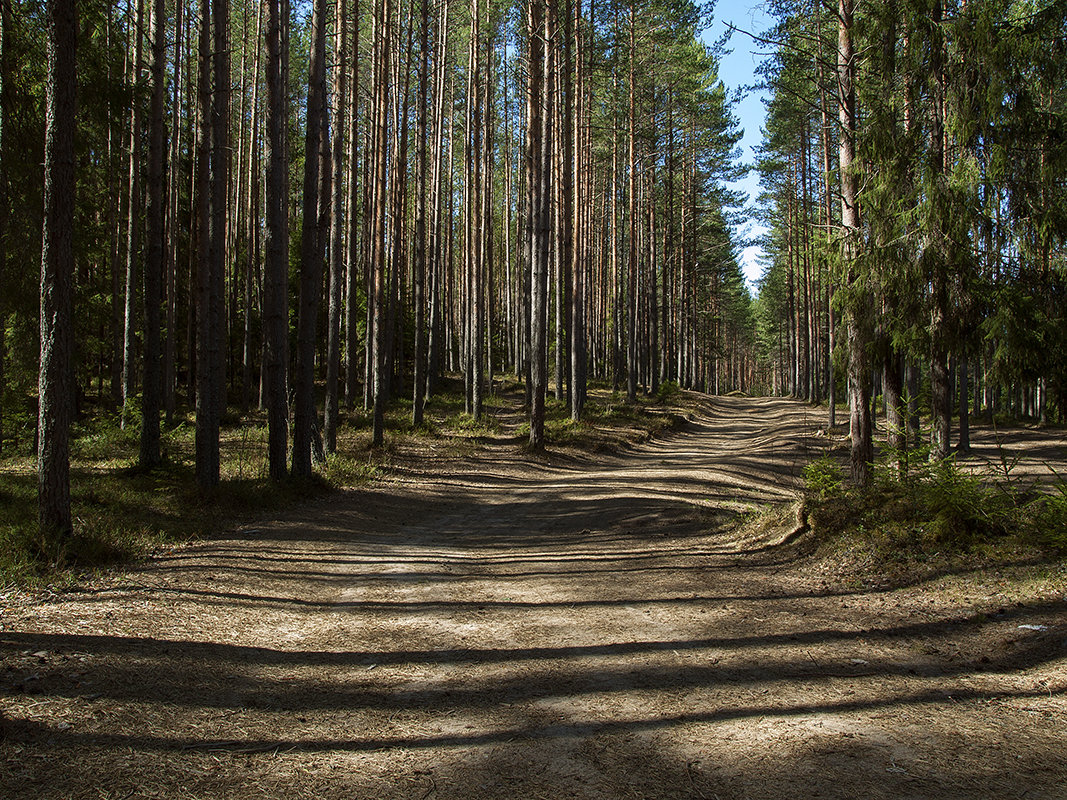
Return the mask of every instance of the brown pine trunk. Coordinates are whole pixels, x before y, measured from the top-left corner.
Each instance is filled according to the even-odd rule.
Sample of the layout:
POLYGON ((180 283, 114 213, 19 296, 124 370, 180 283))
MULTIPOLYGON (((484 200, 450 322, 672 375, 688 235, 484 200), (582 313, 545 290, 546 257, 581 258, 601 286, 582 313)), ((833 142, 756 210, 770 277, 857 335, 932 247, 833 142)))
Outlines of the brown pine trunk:
POLYGON ((294 426, 291 474, 293 478, 309 478, 312 474, 312 449, 315 420, 314 367, 318 312, 321 290, 326 227, 330 208, 330 178, 326 118, 326 0, 315 0, 312 18, 312 34, 308 92, 303 191, 301 257, 297 353, 294 386, 294 426))
POLYGON ((883 381, 885 395, 887 440, 889 450, 896 458, 898 474, 903 476, 907 469, 907 443, 905 427, 905 418, 903 376, 901 359, 892 346, 887 344, 884 352, 883 381))
MULTIPOLYGON (((8 90, 10 78, 8 63, 10 24, 10 12, 9 3, 4 0, 0 0, 0 287, 8 280, 6 226, 9 206, 7 173, 6 132, 9 111, 8 90)), ((4 400, 6 388, 5 375, 7 319, 8 315, 6 298, 0 296, 0 456, 4 452, 4 400)), ((111 129, 109 124, 108 174, 110 190, 111 162, 110 154, 111 129)))
POLYGON ((330 227, 331 234, 329 284, 329 299, 327 325, 327 367, 324 410, 324 446, 327 454, 336 452, 336 445, 340 392, 342 292, 344 281, 344 249, 343 234, 346 223, 344 204, 344 151, 347 60, 346 51, 347 21, 347 4, 345 0, 335 0, 335 38, 334 105, 335 111, 332 154, 333 182, 333 198, 330 227))
MULTIPOLYGON (((816 73, 819 86, 820 103, 823 185, 823 204, 825 243, 828 251, 832 239, 833 219, 833 194, 831 184, 832 158, 831 153, 831 127, 829 105, 823 73, 824 58, 822 51, 823 36, 820 16, 816 14, 817 26, 817 36, 819 51, 815 58, 816 73)), ((833 307, 833 285, 829 269, 827 269, 825 300, 827 327, 827 339, 824 366, 827 385, 828 427, 836 427, 837 383, 837 376, 833 358, 833 352, 836 345, 836 333, 837 325, 836 312, 833 307)))
POLYGON ((142 400, 142 424, 140 446, 140 467, 149 469, 161 463, 160 440, 161 380, 161 311, 164 264, 164 160, 165 138, 164 105, 165 93, 164 74, 166 57, 165 42, 166 22, 164 0, 153 0, 152 91, 148 163, 147 253, 144 276, 144 304, 145 338, 144 381, 142 400))
POLYGON ((224 407, 223 323, 224 317, 224 286, 229 178, 229 109, 228 4, 223 0, 202 0, 200 41, 201 169, 199 184, 200 237, 197 321, 196 476, 198 487, 209 491, 218 485, 220 478, 220 459, 219 440, 221 413, 224 407))
POLYGON ((528 166, 530 201, 530 315, 530 450, 544 450, 545 401, 547 386, 547 347, 548 263, 550 256, 550 205, 552 154, 552 107, 553 87, 551 62, 552 18, 556 11, 555 0, 548 0, 546 10, 538 0, 528 0, 528 166))
POLYGON ((166 260, 166 337, 164 345, 163 384, 163 403, 167 424, 172 422, 176 410, 178 342, 177 319, 178 297, 178 271, 180 194, 179 187, 181 154, 183 150, 182 111, 183 89, 186 79, 183 61, 185 54, 184 46, 186 25, 184 3, 177 3, 175 11, 174 73, 172 99, 172 112, 174 116, 173 133, 171 144, 168 184, 169 190, 169 204, 168 219, 164 227, 164 236, 169 239, 166 260))
MULTIPOLYGON (((126 242, 125 311, 124 315, 122 401, 120 424, 124 429, 127 421, 127 405, 135 391, 136 330, 137 326, 136 311, 139 282, 138 263, 141 256, 141 183, 140 179, 141 161, 141 105, 135 93, 130 112, 129 169, 126 242)), ((135 16, 132 17, 133 57, 130 68, 130 83, 135 92, 140 80, 144 23, 143 0, 137 0, 135 16)))
POLYGON ((265 347, 264 369, 268 418, 268 457, 270 478, 276 482, 287 476, 288 406, 286 371, 288 324, 288 222, 287 218, 288 180, 287 158, 288 96, 284 81, 287 70, 287 50, 288 2, 284 0, 265 0, 267 4, 266 125, 266 227, 263 299, 263 319, 265 347))
POLYGON ((386 315, 384 303, 386 217, 388 197, 386 163, 389 98, 387 83, 389 72, 390 42, 388 28, 391 11, 389 0, 380 0, 375 10, 375 91, 374 174, 372 183, 373 201, 373 221, 370 245, 373 249, 371 264, 371 306, 372 352, 369 361, 373 422, 372 445, 380 448, 384 443, 384 416, 387 388, 385 375, 386 363, 386 315))
MULTIPOLYGON (((952 395, 948 361, 948 339, 949 293, 947 273, 949 244, 946 221, 940 218, 946 211, 939 210, 939 226, 931 233, 935 240, 929 244, 935 248, 931 281, 931 306, 929 326, 930 340, 931 420, 931 460, 947 459, 950 452, 950 439, 952 395)), ((941 29, 942 19, 942 6, 940 0, 935 0, 931 12, 931 26, 933 38, 930 49, 930 68, 935 87, 931 103, 930 128, 931 168, 939 192, 947 191, 943 185, 947 181, 948 161, 945 156, 944 137, 945 69, 941 29)))
POLYGON ((846 319, 849 359, 848 375, 849 381, 851 452, 850 461, 852 482, 858 486, 867 486, 871 482, 873 453, 866 349, 868 340, 865 290, 859 286, 855 262, 859 255, 860 220, 858 176, 854 173, 856 125, 857 121, 854 85, 855 67, 853 44, 853 0, 839 0, 838 76, 840 133, 839 152, 842 198, 843 253, 854 297, 846 312, 846 319))
POLYGON ((414 302, 415 310, 415 336, 413 358, 413 426, 422 425, 426 393, 426 371, 425 358, 426 350, 425 313, 427 273, 427 170, 429 125, 428 116, 429 27, 430 23, 429 0, 422 0, 420 22, 420 58, 418 100, 419 107, 417 155, 417 198, 415 228, 414 302))
POLYGON ((574 41, 575 60, 579 73, 567 96, 576 95, 577 105, 572 101, 568 114, 568 130, 571 138, 568 146, 569 158, 569 169, 572 173, 569 209, 571 240, 568 247, 571 259, 572 292, 571 317, 571 388, 570 403, 572 420, 577 421, 581 419, 587 392, 587 359, 585 321, 586 308, 585 257, 588 244, 588 232, 584 224, 585 212, 592 201, 591 192, 583 191, 586 168, 586 154, 583 150, 582 124, 585 110, 583 78, 581 71, 582 60, 581 43, 581 0, 573 3, 573 21, 567 38, 574 41))
POLYGON ((441 11, 437 29, 437 47, 435 67, 435 106, 433 136, 433 173, 430 192, 432 199, 432 218, 430 229, 432 240, 430 247, 430 265, 428 269, 429 293, 429 313, 425 398, 429 398, 434 391, 440 370, 440 344, 442 332, 443 256, 442 218, 443 210, 442 161, 444 150, 441 140, 445 127, 444 107, 449 4, 446 0, 441 11))
POLYGON ((629 215, 628 268, 628 293, 627 398, 630 402, 635 402, 638 382, 638 352, 637 329, 638 303, 637 294, 638 250, 638 214, 635 140, 636 136, 636 121, 635 62, 636 58, 635 39, 635 4, 631 1, 629 11, 629 32, 628 131, 628 193, 629 215))
POLYGON ((45 88, 44 221, 43 227, 40 308, 41 347, 39 380, 38 505, 39 526, 43 536, 56 542, 69 536, 72 528, 69 469, 69 431, 74 393, 72 354, 73 346, 73 305, 72 294, 74 274, 73 242, 75 177, 74 148, 76 93, 76 34, 78 23, 74 0, 49 0, 47 7, 47 72, 45 88))
MULTIPOLYGON (((258 45, 255 49, 250 114, 252 119, 250 127, 247 166, 248 188, 245 205, 245 241, 246 249, 243 273, 243 314, 241 404, 242 411, 246 414, 251 404, 254 382, 253 376, 255 353, 253 342, 253 328, 254 284, 260 257, 260 225, 259 221, 260 179, 259 155, 260 146, 259 83, 261 59, 258 45)), ((262 34, 263 18, 263 3, 259 3, 257 12, 254 42, 258 43, 262 34)))

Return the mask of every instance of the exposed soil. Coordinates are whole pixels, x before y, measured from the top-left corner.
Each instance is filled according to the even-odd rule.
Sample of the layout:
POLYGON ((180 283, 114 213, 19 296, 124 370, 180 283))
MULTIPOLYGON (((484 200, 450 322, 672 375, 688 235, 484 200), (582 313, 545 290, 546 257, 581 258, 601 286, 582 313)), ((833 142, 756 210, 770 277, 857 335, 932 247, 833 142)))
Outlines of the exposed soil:
MULTIPOLYGON (((820 412, 790 400, 716 398, 686 428, 623 453, 593 457, 570 453, 538 460, 501 445, 458 458, 425 453, 372 489, 347 492, 223 538, 175 550, 94 586, 52 597, 8 598, 0 618, 0 708, 8 721, 0 750, 0 796, 7 798, 720 798, 1051 798, 1067 797, 1067 585, 1058 569, 1007 589, 997 574, 957 575, 903 588, 845 587, 809 551, 789 512, 778 526, 739 525, 752 506, 795 500, 800 466, 826 446, 820 412)), ((1063 434, 1040 434, 1040 458, 1064 464, 1063 434)))

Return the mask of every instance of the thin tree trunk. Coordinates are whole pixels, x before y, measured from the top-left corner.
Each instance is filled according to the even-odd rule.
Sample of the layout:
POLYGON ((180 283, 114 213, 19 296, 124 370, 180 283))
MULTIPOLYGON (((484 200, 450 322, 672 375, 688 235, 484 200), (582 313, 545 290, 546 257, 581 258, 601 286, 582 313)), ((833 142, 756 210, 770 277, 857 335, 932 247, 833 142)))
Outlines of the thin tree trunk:
POLYGON ((346 351, 345 400, 349 409, 355 405, 358 391, 358 361, 356 356, 358 333, 358 290, 361 274, 361 238, 358 234, 363 230, 363 216, 359 211, 360 184, 359 135, 358 117, 360 104, 360 33, 361 25, 360 0, 353 0, 352 43, 352 88, 350 94, 349 121, 349 157, 348 161, 349 183, 348 210, 349 228, 346 303, 345 307, 346 351))
POLYGON ((133 58, 130 69, 131 85, 134 95, 130 113, 129 170, 127 217, 127 239, 126 262, 122 397, 120 424, 124 429, 127 421, 127 405, 135 390, 135 366, 137 289, 139 285, 138 262, 141 257, 140 227, 141 191, 140 175, 141 163, 141 106, 137 91, 140 80, 144 23, 143 0, 137 0, 135 16, 133 20, 133 58))
POLYGON ((886 345, 883 367, 883 381, 885 394, 887 442, 892 457, 896 458, 898 474, 903 476, 907 468, 907 441, 905 427, 905 411, 902 379, 901 360, 892 345, 886 345))
POLYGON ((172 421, 176 410, 178 341, 177 322, 178 284, 177 280, 179 241, 177 234, 181 194, 179 190, 180 161, 182 150, 182 89, 186 79, 183 67, 185 31, 185 9, 183 3, 177 3, 175 9, 175 28, 174 71, 172 101, 172 111, 174 119, 168 183, 169 191, 169 220, 165 228, 164 236, 169 239, 166 268, 166 338, 164 346, 163 385, 163 403, 168 426, 172 421))
POLYGON ((222 365, 222 334, 228 198, 229 66, 227 37, 228 25, 228 4, 223 0, 201 0, 200 66, 201 108, 201 175, 199 181, 200 198, 199 202, 201 235, 197 313, 198 341, 196 419, 196 477, 199 488, 210 491, 219 484, 220 477, 219 435, 224 387, 222 365))
MULTIPOLYGON (((957 376, 959 403, 959 433, 958 450, 962 455, 970 452, 969 425, 969 363, 966 355, 961 355, 957 363, 957 376)), ((1039 383, 1039 389, 1043 387, 1039 383)), ((1042 390, 1042 401, 1044 395, 1042 390)))
MULTIPOLYGON (((9 110, 9 97, 8 93, 10 78, 8 62, 10 27, 10 8, 8 0, 0 0, 0 286, 4 286, 8 276, 6 227, 9 208, 6 147, 9 110)), ((5 376, 7 323, 8 315, 6 298, 0 296, 0 456, 4 452, 4 417, 6 385, 5 376)), ((108 136, 108 174, 109 190, 111 186, 111 127, 109 123, 108 136)))
POLYGON ((859 203, 859 182, 853 166, 855 160, 856 114, 854 83, 855 67, 853 44, 853 0, 839 0, 838 72, 840 133, 839 154, 842 195, 842 223, 844 239, 843 249, 850 280, 858 297, 849 305, 846 317, 849 357, 849 382, 851 453, 850 460, 852 482, 860 487, 870 484, 873 453, 866 350, 868 337, 866 333, 865 290, 855 285, 863 279, 856 276, 856 261, 859 255, 861 225, 859 203))
POLYGON ((372 443, 375 448, 384 445, 384 416, 387 388, 385 375, 386 363, 386 314, 384 310, 385 249, 387 201, 386 139, 388 132, 389 93, 386 85, 389 73, 390 40, 389 35, 390 0, 381 0, 376 8, 374 68, 376 72, 375 87, 376 102, 373 192, 373 226, 371 240, 373 255, 371 262, 373 307, 372 317, 373 327, 371 374, 373 409, 373 424, 372 443))
POLYGON ((328 158, 322 158, 326 135, 326 0, 316 0, 313 7, 311 53, 308 90, 303 192, 300 285, 296 374, 294 384, 294 430, 291 475, 295 478, 309 478, 312 474, 312 449, 315 420, 314 365, 318 312, 322 283, 324 232, 330 207, 328 158))
POLYGON ((161 463, 160 440, 161 379, 161 313, 164 254, 164 157, 166 134, 164 118, 165 85, 164 78, 166 56, 165 41, 166 21, 164 0, 153 0, 152 89, 148 163, 147 255, 145 263, 144 282, 145 355, 140 452, 141 468, 152 468, 161 463))
POLYGON ((448 19, 449 3, 445 0, 437 27, 437 51, 435 67, 436 97, 435 102, 433 148, 433 175, 431 183, 432 209, 432 244, 430 251, 432 261, 429 270, 430 289, 428 334, 425 395, 428 400, 435 388, 440 369, 440 344, 442 331, 443 257, 442 217, 443 210, 442 161, 444 150, 441 142, 445 129, 444 105, 445 87, 445 69, 447 58, 448 19))
MULTIPOLYGON (((572 31, 576 62, 579 70, 576 83, 577 107, 573 104, 568 113, 568 127, 571 132, 569 147, 572 178, 572 191, 569 209, 571 221, 570 228, 572 237, 570 242, 572 286, 571 326, 571 416, 574 421, 580 421, 586 397, 587 357, 585 323, 586 300, 585 287, 585 255, 588 244, 588 231, 584 224, 588 205, 593 201, 591 192, 583 192, 586 167, 581 124, 586 106, 583 93, 581 38, 581 0, 573 2, 574 16, 572 31)), ((593 7, 591 1, 590 22, 592 26, 593 7)))
MULTIPOLYGON (((244 300, 242 353, 241 408, 246 414, 252 402, 254 357, 252 321, 253 317, 253 285, 259 259, 259 211, 260 189, 259 153, 260 124, 259 105, 260 47, 255 47, 252 95, 250 105, 252 120, 249 143, 247 167, 249 186, 246 202, 246 246, 244 276, 244 300)), ((259 2, 256 18, 256 31, 254 41, 258 43, 262 34, 263 20, 263 3, 259 2)))
POLYGON ((544 450, 544 422, 547 381, 547 346, 548 262, 550 255, 550 204, 552 161, 552 126, 551 122, 553 89, 551 61, 552 19, 557 10, 554 0, 545 3, 547 9, 535 0, 528 0, 528 120, 531 232, 530 257, 531 282, 530 345, 530 450, 544 450))
POLYGON ((427 170, 429 127, 428 123, 429 27, 430 23, 429 0, 422 0, 420 23, 420 65, 419 70, 417 142, 417 190, 415 230, 414 300, 415 312, 415 334, 413 358, 413 404, 412 421, 415 426, 422 425, 426 392, 426 315, 425 311, 427 272, 427 170))
MULTIPOLYGON (((937 215, 939 225, 931 233, 935 240, 930 243, 936 252, 931 278, 930 342, 931 418, 931 460, 940 460, 948 457, 950 450, 950 439, 952 395, 948 364, 948 336, 949 294, 947 273, 949 268, 948 251, 950 247, 945 210, 939 209, 937 215)), ((939 194, 947 191, 948 160, 945 153, 944 137, 945 69, 941 28, 942 20, 942 5, 940 0, 935 0, 931 10, 931 27, 933 39, 930 48, 930 71, 933 77, 934 91, 931 100, 930 138, 931 168, 935 185, 939 194)), ((935 201, 944 202, 939 196, 935 201)))
POLYGON ((287 138, 289 107, 284 78, 288 71, 286 63, 288 57, 286 29, 289 23, 287 0, 264 0, 267 5, 267 67, 266 71, 267 119, 266 229, 264 283, 264 319, 266 391, 268 418, 268 461, 271 480, 280 481, 287 475, 288 411, 286 372, 288 325, 288 228, 287 209, 288 187, 287 138))
POLYGON ((46 10, 47 46, 47 73, 45 87, 44 221, 43 227, 40 308, 41 349, 39 378, 38 515, 41 534, 58 541, 70 535, 72 527, 69 470, 69 432, 74 392, 73 359, 73 291, 74 268, 73 245, 75 176, 74 145, 76 102, 76 34, 78 23, 74 0, 49 0, 46 10))
POLYGON ((635 3, 631 0, 629 11, 629 104, 629 119, 628 194, 629 206, 628 315, 627 376, 627 400, 635 403, 638 379, 637 336, 637 324, 638 304, 637 299, 638 243, 636 156, 635 146, 636 134, 636 102, 635 81, 636 77, 635 62, 636 58, 635 45, 635 3))
POLYGON ((344 280, 344 262, 343 229, 345 225, 344 202, 344 145, 347 59, 345 42, 347 34, 347 3, 343 0, 335 0, 335 47, 334 100, 335 115, 333 137, 333 202, 331 212, 331 229, 327 350, 327 367, 324 415, 324 443, 326 453, 334 453, 336 449, 340 388, 342 291, 344 280))

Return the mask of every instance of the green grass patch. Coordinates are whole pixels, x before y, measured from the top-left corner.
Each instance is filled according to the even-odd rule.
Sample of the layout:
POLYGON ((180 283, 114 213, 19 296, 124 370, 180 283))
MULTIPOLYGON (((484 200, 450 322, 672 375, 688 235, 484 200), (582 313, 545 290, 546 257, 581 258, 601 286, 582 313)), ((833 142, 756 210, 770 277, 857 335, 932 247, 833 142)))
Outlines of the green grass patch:
POLYGON ((182 420, 162 434, 163 465, 149 471, 137 467, 139 440, 135 430, 118 428, 117 421, 106 418, 75 428, 72 440, 71 497, 74 534, 60 539, 42 536, 37 526, 37 485, 35 461, 24 452, 0 462, 0 584, 37 585, 72 581, 82 574, 136 560, 161 547, 209 536, 245 520, 276 512, 295 503, 321 495, 335 487, 373 479, 376 471, 351 459, 337 458, 314 481, 274 483, 268 479, 265 423, 253 416, 241 423, 223 428, 221 439, 221 484, 207 496, 196 487, 194 467, 194 429, 189 420, 182 420))

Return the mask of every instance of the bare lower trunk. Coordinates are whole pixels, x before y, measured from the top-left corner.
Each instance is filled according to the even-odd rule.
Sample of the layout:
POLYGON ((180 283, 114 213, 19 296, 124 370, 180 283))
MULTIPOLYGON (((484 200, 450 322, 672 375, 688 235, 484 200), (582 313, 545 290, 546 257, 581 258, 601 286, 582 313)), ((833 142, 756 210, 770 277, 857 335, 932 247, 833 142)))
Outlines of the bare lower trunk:
POLYGON ((144 469, 156 466, 161 462, 160 443, 161 377, 161 319, 162 285, 164 266, 164 155, 165 141, 164 110, 165 88, 164 81, 165 57, 165 9, 163 0, 153 0, 152 87, 148 174, 148 237, 144 279, 144 305, 145 339, 144 380, 142 400, 142 424, 140 448, 140 464, 144 469))
POLYGON ((287 215, 288 175, 286 153, 287 149, 288 101, 284 82, 287 54, 288 3, 284 0, 267 0, 267 57, 266 80, 267 111, 266 163, 266 228, 264 282, 263 292, 264 364, 268 426, 268 457, 270 478, 278 482, 287 476, 288 404, 286 384, 286 345, 288 334, 288 224, 287 215))
POLYGON ((76 33, 78 25, 74 0, 49 0, 47 7, 47 74, 45 93, 44 218, 42 241, 40 312, 41 347, 39 376, 38 507, 39 526, 43 536, 57 539, 69 537, 72 527, 69 472, 69 431, 74 393, 73 367, 72 296, 74 273, 73 241, 75 176, 74 151, 76 88, 76 33))
POLYGON ((316 0, 313 9, 311 55, 308 91, 303 193, 301 256, 297 359, 295 376, 294 427, 291 475, 295 478, 309 478, 312 474, 312 450, 315 420, 314 362, 318 312, 321 290, 325 236, 330 204, 330 185, 329 152, 326 123, 326 0, 316 0))

